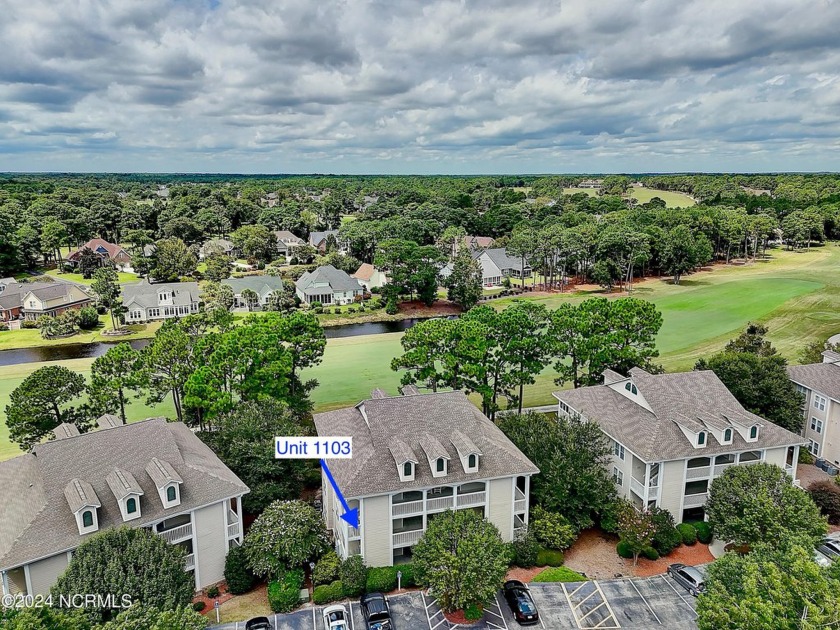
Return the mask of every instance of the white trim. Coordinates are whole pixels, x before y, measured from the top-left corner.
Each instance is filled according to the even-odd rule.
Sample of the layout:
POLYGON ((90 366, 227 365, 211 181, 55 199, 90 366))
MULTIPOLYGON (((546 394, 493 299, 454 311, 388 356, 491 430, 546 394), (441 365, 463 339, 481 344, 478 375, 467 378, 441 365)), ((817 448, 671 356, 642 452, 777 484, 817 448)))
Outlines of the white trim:
POLYGON ((31 582, 31 578, 30 574, 29 563, 28 563, 23 566, 24 571, 25 581, 28 596, 29 595, 34 595, 31 582))
POLYGON ((195 519, 195 510, 190 511, 190 512, 190 517, 192 529, 192 536, 190 539, 192 543, 194 560, 194 565, 195 591, 200 591, 199 558, 197 540, 198 536, 197 535, 195 519))

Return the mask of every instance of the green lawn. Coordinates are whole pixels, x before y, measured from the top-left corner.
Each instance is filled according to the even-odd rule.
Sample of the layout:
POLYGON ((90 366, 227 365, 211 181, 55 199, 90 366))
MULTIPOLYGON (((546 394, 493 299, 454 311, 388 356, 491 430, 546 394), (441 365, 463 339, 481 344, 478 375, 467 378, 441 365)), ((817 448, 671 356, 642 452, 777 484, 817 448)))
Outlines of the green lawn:
MULTIPOLYGON (((45 270, 45 275, 46 275, 90 286, 94 280, 92 278, 88 279, 84 278, 82 274, 77 273, 61 272, 55 269, 45 270)), ((132 273, 118 272, 118 282, 121 284, 125 284, 134 283, 140 280, 140 277, 132 273)))
POLYGON ((90 331, 81 330, 72 336, 58 339, 46 340, 41 337, 40 330, 36 329, 22 329, 11 331, 0 331, 0 350, 5 350, 21 348, 48 347, 60 345, 84 343, 128 341, 137 339, 152 338, 162 322, 153 322, 146 324, 131 324, 124 327, 131 331, 130 334, 118 337, 104 337, 103 332, 112 328, 110 314, 100 315, 100 326, 90 331))
MULTIPOLYGON (((664 201, 667 207, 686 207, 695 205, 695 201, 688 196, 679 192, 663 191, 653 189, 632 187, 629 194, 641 204, 649 202, 654 197, 658 197, 664 201)), ((570 195, 583 193, 593 197, 597 196, 598 192, 596 189, 586 188, 563 188, 563 194, 570 195)))

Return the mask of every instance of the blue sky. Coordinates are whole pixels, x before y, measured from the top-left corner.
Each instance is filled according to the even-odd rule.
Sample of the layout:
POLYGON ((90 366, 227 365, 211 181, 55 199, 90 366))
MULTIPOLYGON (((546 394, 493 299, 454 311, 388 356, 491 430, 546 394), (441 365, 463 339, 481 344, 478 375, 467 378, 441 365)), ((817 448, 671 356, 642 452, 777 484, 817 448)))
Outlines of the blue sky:
POLYGON ((822 0, 808 3, 770 0, 573 0, 469 0, 424 2, 416 0, 212 0, 78 1, 0 0, 0 45, 0 170, 237 172, 460 173, 840 170, 840 1, 822 0))

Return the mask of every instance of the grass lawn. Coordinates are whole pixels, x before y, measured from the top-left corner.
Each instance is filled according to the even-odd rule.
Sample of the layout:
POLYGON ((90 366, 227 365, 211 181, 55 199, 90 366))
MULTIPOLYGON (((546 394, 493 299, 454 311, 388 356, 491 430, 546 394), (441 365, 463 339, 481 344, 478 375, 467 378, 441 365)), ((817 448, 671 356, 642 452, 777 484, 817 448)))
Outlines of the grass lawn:
MULTIPOLYGON (((663 191, 645 188, 632 187, 629 194, 640 203, 647 203, 654 197, 658 197, 664 201, 667 207, 686 207, 695 205, 695 201, 688 196, 679 192, 663 191)), ((570 195, 581 193, 594 197, 598 195, 598 190, 589 188, 563 188, 563 194, 570 195)))
MULTIPOLYGON (((59 273, 57 269, 45 270, 45 275, 47 275, 65 280, 87 285, 91 285, 93 281, 93 278, 88 279, 84 278, 82 274, 65 272, 59 273)), ((125 284, 134 283, 140 280, 140 277, 136 274, 124 272, 118 272, 118 282, 121 284, 125 284)))
POLYGON ((125 326, 132 333, 118 337, 109 337, 102 334, 105 330, 111 330, 112 325, 109 314, 100 315, 100 326, 90 331, 81 330, 73 336, 50 340, 42 339, 39 329, 22 329, 11 331, 0 331, 0 350, 40 347, 53 347, 59 345, 86 343, 92 343, 102 341, 111 342, 128 341, 137 339, 152 338, 162 322, 153 322, 146 324, 133 324, 125 326))

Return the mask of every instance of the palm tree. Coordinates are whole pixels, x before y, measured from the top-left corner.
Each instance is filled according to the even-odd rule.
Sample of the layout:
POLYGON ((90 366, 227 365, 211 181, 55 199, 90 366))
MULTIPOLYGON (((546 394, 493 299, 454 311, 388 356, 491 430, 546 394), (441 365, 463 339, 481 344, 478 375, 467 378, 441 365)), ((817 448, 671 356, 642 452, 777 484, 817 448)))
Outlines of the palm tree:
POLYGON ((242 290, 241 297, 245 302, 249 312, 259 303, 259 296, 254 290, 248 289, 242 290))

